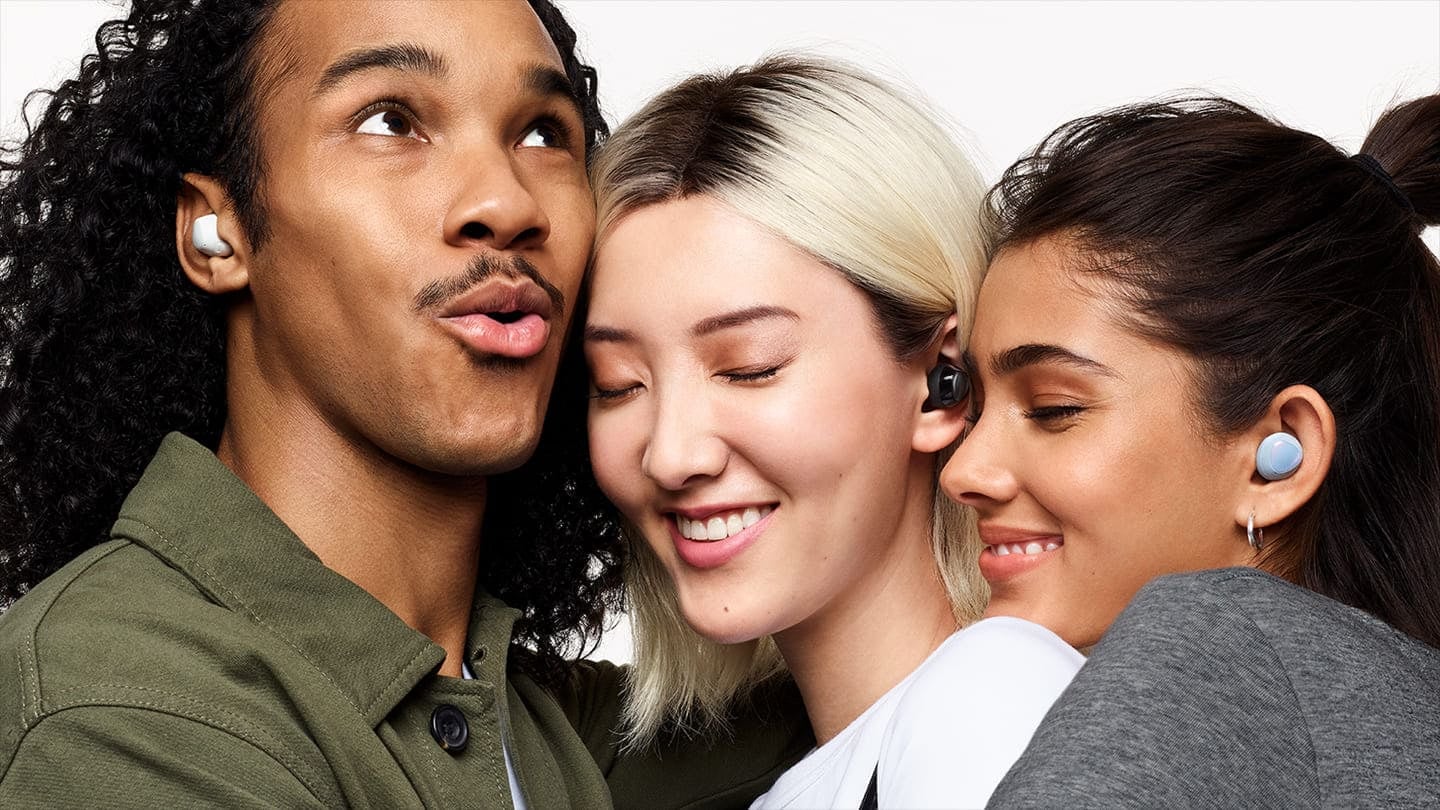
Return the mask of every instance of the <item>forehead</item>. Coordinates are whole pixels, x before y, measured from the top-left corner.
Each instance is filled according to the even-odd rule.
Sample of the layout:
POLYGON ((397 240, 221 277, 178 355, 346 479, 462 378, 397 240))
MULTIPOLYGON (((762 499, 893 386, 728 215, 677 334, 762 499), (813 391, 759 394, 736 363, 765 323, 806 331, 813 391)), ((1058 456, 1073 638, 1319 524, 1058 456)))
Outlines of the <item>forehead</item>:
POLYGON ((528 3, 523 0, 485 0, 481 2, 441 2, 437 0, 350 0, 331 2, 312 0, 285 0, 277 9, 262 44, 261 83, 277 94, 290 95, 298 90, 307 93, 321 73, 340 56, 355 50, 402 42, 421 46, 442 56, 464 83, 473 86, 521 87, 526 68, 536 65, 562 66, 558 51, 528 3))
POLYGON ((1104 353, 1097 344, 1136 338, 1119 323, 1123 307, 1106 283, 1090 278, 1079 269, 1082 257, 1062 240, 1045 238, 1004 249, 992 262, 981 289, 970 343, 977 355, 1025 344, 1046 344, 1062 346, 1091 357, 1104 353))
POLYGON ((625 215, 609 231, 597 247, 592 308, 623 304, 633 300, 627 289, 636 284, 655 291, 658 297, 671 302, 666 285, 684 284, 685 289, 696 293, 676 302, 709 306, 720 300, 747 296, 758 288, 780 287, 816 271, 836 275, 753 221, 724 204, 701 194, 647 205, 625 215), (622 283, 612 284, 601 281, 624 278, 622 283))
POLYGON ((818 321, 853 323, 857 313, 863 318, 865 299, 842 275, 725 204, 700 194, 645 206, 622 217, 600 241, 591 279, 590 318, 605 325, 683 331, 695 322, 729 310, 761 304, 779 303, 803 316, 813 313, 818 321))

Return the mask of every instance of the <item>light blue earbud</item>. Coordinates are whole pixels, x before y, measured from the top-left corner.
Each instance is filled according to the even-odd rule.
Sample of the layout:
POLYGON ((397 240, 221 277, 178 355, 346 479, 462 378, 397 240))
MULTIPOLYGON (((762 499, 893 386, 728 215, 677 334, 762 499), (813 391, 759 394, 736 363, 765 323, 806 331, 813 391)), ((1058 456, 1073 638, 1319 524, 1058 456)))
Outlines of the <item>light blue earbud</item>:
POLYGON ((1271 481, 1281 480, 1290 476, 1298 469, 1303 459, 1303 448, 1294 436, 1283 432, 1275 432, 1263 439, 1256 451, 1256 471, 1265 479, 1271 481))

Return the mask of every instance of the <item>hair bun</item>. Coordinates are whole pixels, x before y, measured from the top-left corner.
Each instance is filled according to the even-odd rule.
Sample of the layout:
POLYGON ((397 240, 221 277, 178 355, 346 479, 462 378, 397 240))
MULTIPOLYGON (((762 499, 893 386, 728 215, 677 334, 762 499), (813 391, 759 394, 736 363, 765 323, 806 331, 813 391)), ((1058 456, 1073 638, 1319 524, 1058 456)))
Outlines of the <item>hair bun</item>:
POLYGON ((1440 95, 1431 94, 1394 107, 1383 114, 1373 127, 1355 159, 1373 175, 1388 180, 1387 185, 1400 195, 1424 227, 1440 224, 1440 95), (1369 163, 1383 172, 1383 176, 1375 172, 1369 163))

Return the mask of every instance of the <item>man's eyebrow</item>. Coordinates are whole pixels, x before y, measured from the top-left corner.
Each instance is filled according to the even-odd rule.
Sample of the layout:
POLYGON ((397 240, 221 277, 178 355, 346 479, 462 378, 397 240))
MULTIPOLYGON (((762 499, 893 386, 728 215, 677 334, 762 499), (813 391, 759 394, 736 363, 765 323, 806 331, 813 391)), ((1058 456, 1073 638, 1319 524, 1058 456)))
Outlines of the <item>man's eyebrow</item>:
POLYGON ((572 105, 579 116, 583 119, 584 115, 574 86, 565 73, 552 66, 544 65, 532 65, 526 73, 525 87, 530 91, 544 97, 554 97, 562 99, 572 105))
POLYGON ((1041 364, 1064 365, 1113 377, 1119 376, 1113 370, 1101 363, 1061 347, 1049 344, 1023 344, 992 355, 990 362, 990 370, 993 376, 1002 377, 1033 365, 1041 364))
POLYGON ((448 65, 442 56, 420 45, 409 43, 398 43, 352 51, 341 56, 327 67, 315 85, 312 95, 319 96, 333 89, 355 74, 368 70, 379 68, 404 71, 417 71, 441 78, 448 72, 448 65))

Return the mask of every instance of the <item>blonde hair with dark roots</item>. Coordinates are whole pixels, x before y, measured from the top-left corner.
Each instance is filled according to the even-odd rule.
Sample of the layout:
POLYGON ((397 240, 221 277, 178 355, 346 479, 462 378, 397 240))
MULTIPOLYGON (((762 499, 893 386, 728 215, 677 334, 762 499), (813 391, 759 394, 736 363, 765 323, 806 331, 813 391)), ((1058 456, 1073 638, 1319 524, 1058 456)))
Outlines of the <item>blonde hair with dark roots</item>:
MULTIPOLYGON (((843 275, 871 300, 879 329, 899 361, 910 361, 939 340, 950 315, 958 312, 960 335, 967 334, 990 244, 981 206, 986 187, 968 154, 914 97, 852 65, 811 56, 778 55, 730 72, 694 76, 661 93, 623 124, 598 153, 591 173, 598 207, 598 247, 621 218, 643 207, 699 194, 722 202, 843 275)), ((729 646, 711 642, 692 630, 681 615, 671 579, 646 543, 633 530, 628 532, 629 564, 626 573, 637 662, 630 676, 625 732, 629 746, 645 745, 663 726, 691 732, 721 729, 730 704, 786 668, 771 637, 729 646)), ((977 617, 989 595, 975 568, 979 546, 969 514, 948 500, 935 486, 931 544, 957 620, 965 624, 977 617)), ((948 452, 936 459, 936 478, 948 452)))

